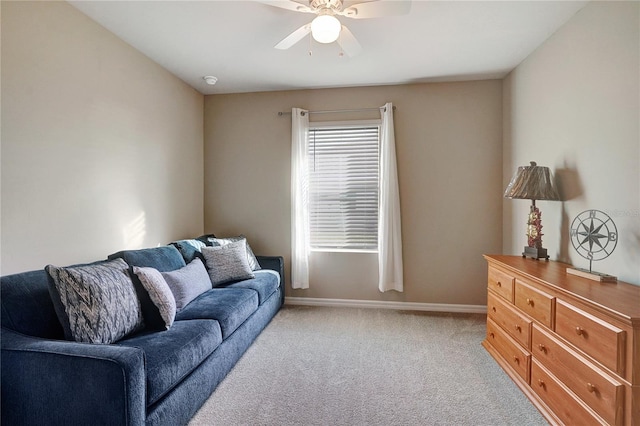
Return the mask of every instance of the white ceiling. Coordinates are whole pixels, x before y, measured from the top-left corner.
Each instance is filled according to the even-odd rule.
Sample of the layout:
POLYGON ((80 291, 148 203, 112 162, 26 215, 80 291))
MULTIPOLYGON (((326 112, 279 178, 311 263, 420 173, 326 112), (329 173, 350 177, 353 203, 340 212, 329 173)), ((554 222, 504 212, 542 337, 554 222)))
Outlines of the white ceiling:
MULTIPOLYGON (((502 78, 530 54, 585 5, 588 1, 452 1, 414 0, 409 15, 359 20, 340 17, 341 22, 350 29, 363 47, 363 52, 356 57, 339 56, 340 50, 337 44, 321 45, 306 38, 287 51, 275 50, 273 46, 295 29, 311 21, 314 15, 294 12, 251 1, 70 1, 71 4, 203 94, 210 94, 335 87, 397 84, 419 82, 502 78), (204 75, 215 75, 219 80, 215 86, 208 86, 203 79, 204 75)), ((344 1, 347 6, 361 1, 344 1)))

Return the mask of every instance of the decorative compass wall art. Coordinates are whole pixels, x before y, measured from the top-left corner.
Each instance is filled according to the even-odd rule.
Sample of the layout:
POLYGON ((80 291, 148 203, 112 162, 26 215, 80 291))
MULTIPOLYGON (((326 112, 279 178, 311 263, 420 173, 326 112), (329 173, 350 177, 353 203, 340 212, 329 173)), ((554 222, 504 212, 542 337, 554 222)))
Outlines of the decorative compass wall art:
POLYGON ((617 277, 606 274, 592 271, 592 263, 607 258, 614 250, 617 244, 618 238, 618 234, 616 226, 611 217, 601 211, 592 209, 584 211, 577 215, 572 222, 570 229, 570 235, 572 244, 577 253, 589 261, 589 269, 573 268, 566 268, 568 273, 603 282, 617 282, 617 277))

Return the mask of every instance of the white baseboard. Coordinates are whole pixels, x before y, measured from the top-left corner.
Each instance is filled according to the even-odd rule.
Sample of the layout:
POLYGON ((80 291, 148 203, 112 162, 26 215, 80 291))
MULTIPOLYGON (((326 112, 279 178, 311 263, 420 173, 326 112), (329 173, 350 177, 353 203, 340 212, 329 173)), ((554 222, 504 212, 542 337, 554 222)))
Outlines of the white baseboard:
POLYGON ((486 314, 488 308, 484 305, 443 304, 428 303, 379 301, 344 299, 312 298, 300 297, 285 297, 285 305, 318 306, 331 307, 369 308, 403 310, 423 311, 438 312, 465 313, 477 313, 486 314))

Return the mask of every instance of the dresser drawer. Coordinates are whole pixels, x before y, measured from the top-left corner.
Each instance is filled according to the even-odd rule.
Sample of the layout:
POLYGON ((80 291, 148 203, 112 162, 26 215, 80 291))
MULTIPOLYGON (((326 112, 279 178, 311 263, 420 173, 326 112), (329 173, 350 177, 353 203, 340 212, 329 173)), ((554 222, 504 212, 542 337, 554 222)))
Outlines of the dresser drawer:
POLYGON ((531 368, 531 386, 533 390, 540 398, 554 413, 565 425, 607 425, 604 421, 596 416, 578 399, 567 389, 533 357, 531 368))
POLYGON ((513 303, 513 290, 515 278, 504 272, 498 269, 493 267, 489 267, 488 276, 488 288, 492 290, 497 294, 498 294, 506 300, 513 303))
POLYGON ((515 305, 524 312, 549 328, 553 329, 555 313, 555 297, 528 285, 522 281, 516 279, 515 284, 515 305))
POLYGON ((530 367, 531 355, 525 350, 512 338, 508 335, 492 320, 488 317, 487 324, 487 333, 486 340, 492 345, 519 376, 529 384, 530 367))
POLYGON ((624 375, 626 335, 625 331, 562 301, 557 299, 556 312, 556 333, 558 334, 613 371, 624 375))
POLYGON ((622 424, 624 412, 624 385, 614 379, 602 370, 596 367, 534 323, 532 329, 532 355, 543 364, 557 379, 563 383, 576 395, 603 418, 608 423, 617 425, 622 424))
POLYGON ((488 312, 488 316, 492 319, 523 346, 530 349, 531 321, 519 313, 508 303, 503 300, 492 292, 488 292, 488 302, 487 306, 488 312))

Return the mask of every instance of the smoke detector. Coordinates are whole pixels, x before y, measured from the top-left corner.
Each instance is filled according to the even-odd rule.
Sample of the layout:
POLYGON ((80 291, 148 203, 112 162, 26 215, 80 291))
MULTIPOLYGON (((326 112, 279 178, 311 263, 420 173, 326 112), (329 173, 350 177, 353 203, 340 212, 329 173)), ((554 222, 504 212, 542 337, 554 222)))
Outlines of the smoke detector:
POLYGON ((203 78, 207 84, 211 85, 215 85, 218 80, 217 77, 213 76, 204 76, 203 78))

